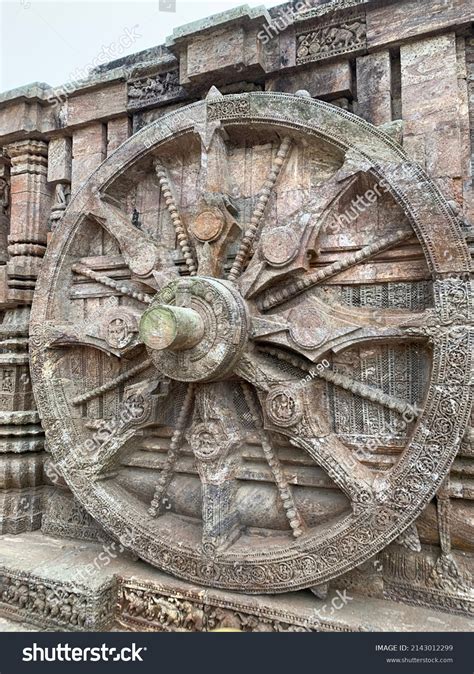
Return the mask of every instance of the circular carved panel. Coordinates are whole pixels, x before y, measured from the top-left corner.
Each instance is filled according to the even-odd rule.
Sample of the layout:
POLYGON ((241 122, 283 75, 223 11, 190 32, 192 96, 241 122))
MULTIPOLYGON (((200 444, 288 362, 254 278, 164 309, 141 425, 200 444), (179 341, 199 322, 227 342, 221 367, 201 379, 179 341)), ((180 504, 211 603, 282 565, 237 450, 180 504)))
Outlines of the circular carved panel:
POLYGON ((191 232, 200 242, 212 241, 218 237, 224 225, 224 216, 218 211, 202 211, 191 224, 191 232))
POLYGON ((35 394, 52 455, 74 494, 96 520, 143 559, 171 574, 205 585, 255 593, 279 593, 322 584, 373 557, 406 529, 433 497, 447 475, 468 420, 472 343, 468 251, 455 216, 432 181, 382 132, 345 111, 304 97, 265 92, 212 98, 168 114, 137 133, 107 159, 72 200, 47 250, 31 316, 31 363, 35 394))

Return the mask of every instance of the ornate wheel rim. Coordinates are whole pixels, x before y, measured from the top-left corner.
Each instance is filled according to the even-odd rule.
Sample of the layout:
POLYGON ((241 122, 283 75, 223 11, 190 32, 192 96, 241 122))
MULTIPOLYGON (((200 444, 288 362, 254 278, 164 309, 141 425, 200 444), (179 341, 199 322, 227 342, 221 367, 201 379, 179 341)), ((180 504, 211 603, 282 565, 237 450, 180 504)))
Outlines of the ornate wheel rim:
MULTIPOLYGON (((285 592, 324 583, 371 558, 404 531, 419 515, 445 479, 457 452, 470 408, 472 292, 468 280, 469 255, 456 219, 436 186, 384 133, 349 113, 310 98, 282 94, 256 93, 210 98, 168 114, 138 132, 106 160, 73 199, 47 250, 32 309, 30 346, 34 391, 51 453, 75 496, 100 524, 143 559, 176 576, 207 585, 249 592, 285 592), (422 247, 433 281, 435 307, 402 331, 414 339, 429 340, 433 351, 431 378, 421 413, 408 403, 369 389, 331 370, 324 372, 327 383, 351 390, 398 413, 418 416, 403 454, 387 473, 373 473, 347 459, 347 449, 313 412, 311 395, 299 387, 294 375, 285 377, 279 364, 300 369, 302 378, 329 351, 355 343, 346 334, 335 344, 333 336, 307 335, 303 325, 288 325, 273 339, 281 305, 291 310, 308 289, 327 276, 327 269, 295 276, 278 270, 302 269, 298 256, 306 228, 296 238, 292 227, 280 232, 265 229, 266 205, 294 147, 313 140, 327 144, 344 157, 344 167, 354 166, 388 185, 397 204, 401 206, 422 247), (107 317, 108 333, 96 335, 87 343, 121 357, 143 341, 148 346, 135 370, 139 380, 126 400, 129 413, 118 434, 93 452, 83 450, 88 438, 83 419, 71 413, 73 403, 63 385, 58 347, 83 343, 83 336, 57 328, 57 318, 74 273, 106 286, 108 280, 83 265, 75 251, 86 217, 98 222, 117 240, 134 283, 112 281, 111 290, 121 291, 138 305, 107 317), (206 153, 217 135, 244 128, 262 129, 280 139, 269 174, 255 206, 250 226, 237 237, 237 253, 224 280, 207 252, 226 243, 233 209, 211 200, 196 218, 183 224, 163 158, 178 139, 198 136, 206 153), (148 422, 159 399, 155 389, 164 376, 189 382, 168 459, 170 465, 184 437, 192 448, 204 492, 206 522, 185 525, 182 518, 160 513, 169 481, 162 470, 150 509, 113 481, 114 456, 148 422), (232 406, 219 407, 220 421, 213 412, 230 377, 238 379, 285 509, 290 531, 267 540, 239 531, 232 505, 236 458, 241 433, 232 406), (125 217, 108 196, 120 178, 151 157, 187 272, 180 279, 158 244, 140 233, 132 237, 125 217), (322 467, 350 501, 350 510, 327 526, 306 528, 268 436, 270 432, 284 435, 322 467), (275 279, 251 298, 249 273, 257 251, 275 279), (189 360, 192 375, 181 375, 189 360), (211 325, 224 325, 223 335, 211 325), (163 337, 157 323, 169 331, 163 337)), ((382 321, 382 327, 359 323, 361 339, 399 339, 401 332, 397 324, 382 321)), ((373 243, 351 258, 352 266, 396 244, 408 235, 402 231, 373 243)), ((333 275, 347 268, 340 264, 328 272, 333 275)), ((337 327, 337 311, 329 317, 337 327)))

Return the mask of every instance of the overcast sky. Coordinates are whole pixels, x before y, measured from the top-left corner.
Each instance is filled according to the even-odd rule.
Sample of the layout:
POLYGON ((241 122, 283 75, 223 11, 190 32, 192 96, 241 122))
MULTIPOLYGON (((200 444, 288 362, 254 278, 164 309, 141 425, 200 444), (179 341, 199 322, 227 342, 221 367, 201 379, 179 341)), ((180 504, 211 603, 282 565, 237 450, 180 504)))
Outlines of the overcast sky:
POLYGON ((176 27, 243 4, 247 4, 253 7, 264 4, 269 7, 281 4, 283 0, 250 0, 246 3, 238 0, 154 0, 123 1, 111 0, 64 0, 53 2, 45 2, 41 0, 0 0, 0 91, 4 91, 36 81, 45 82, 53 86, 84 77, 91 66, 163 43, 176 27))

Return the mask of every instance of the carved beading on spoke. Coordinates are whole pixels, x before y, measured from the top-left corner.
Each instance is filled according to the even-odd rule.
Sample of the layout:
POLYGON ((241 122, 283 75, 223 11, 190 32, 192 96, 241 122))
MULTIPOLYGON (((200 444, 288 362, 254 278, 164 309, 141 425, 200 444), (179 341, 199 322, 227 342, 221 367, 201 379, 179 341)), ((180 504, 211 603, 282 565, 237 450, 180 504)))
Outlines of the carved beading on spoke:
POLYGON ((119 386, 152 365, 152 361, 150 359, 146 359, 141 363, 134 367, 124 372, 120 375, 114 378, 108 382, 81 395, 76 397, 72 400, 72 404, 76 406, 80 405, 108 392, 119 386))
POLYGON ((151 298, 146 294, 135 291, 120 282, 115 281, 105 275, 95 272, 84 265, 78 263, 72 266, 72 271, 78 274, 91 279, 92 280, 116 291, 123 295, 130 297, 146 304, 151 303, 151 298))
POLYGON ((370 401, 378 404, 402 415, 408 415, 415 419, 418 415, 418 409, 406 401, 384 393, 383 391, 367 385, 352 378, 329 370, 323 370, 319 377, 341 388, 370 401))
POLYGON ((364 247, 360 250, 316 272, 307 275, 281 288, 272 290, 265 294, 258 304, 260 310, 267 311, 286 302, 318 284, 362 262, 367 260, 383 251, 392 247, 413 236, 411 232, 403 231, 399 231, 394 234, 381 238, 379 241, 364 247))
MULTIPOLYGON (((245 366, 237 369, 240 376, 267 395, 266 408, 266 415, 271 424, 275 425, 278 432, 288 436, 291 444, 305 450, 318 466, 322 467, 333 481, 351 500, 355 504, 363 504, 371 501, 371 476, 367 469, 353 457, 350 450, 337 441, 336 436, 331 435, 328 429, 320 425, 317 431, 314 424, 310 424, 297 392, 291 384, 281 385, 281 371, 273 365, 262 360, 255 354, 245 357, 245 366), (278 411, 278 405, 271 402, 276 399, 284 402, 283 415, 278 411), (336 443, 337 451, 333 451, 336 443)), ((299 367, 299 362, 283 358, 279 360, 284 360, 295 367, 299 367)))
POLYGON ((197 275, 197 268, 194 256, 186 229, 180 217, 175 199, 172 193, 170 183, 165 169, 161 163, 155 161, 155 169, 163 196, 174 227, 178 241, 180 247, 187 267, 191 276, 197 275))
POLYGON ((277 349, 262 347, 265 352, 281 361, 286 362, 305 371, 313 376, 320 378, 363 398, 387 408, 402 415, 408 415, 413 418, 417 418, 419 414, 419 410, 408 402, 387 394, 379 389, 369 386, 352 378, 333 371, 326 368, 317 369, 313 369, 312 365, 306 363, 300 358, 288 354, 277 349))
POLYGON ((299 513, 292 494, 291 489, 283 472, 281 464, 277 455, 273 449, 266 433, 264 429, 259 410, 252 391, 248 384, 242 384, 244 395, 255 425, 259 433, 260 440, 265 457, 273 475, 283 507, 294 537, 297 538, 303 534, 304 524, 302 517, 299 513))
POLYGON ((194 400, 195 388, 193 384, 189 384, 186 393, 176 424, 176 427, 173 433, 164 466, 159 477, 149 511, 150 515, 154 517, 158 516, 162 510, 164 497, 171 481, 178 456, 184 437, 184 433, 187 421, 191 412, 194 400))
POLYGON ((260 228, 263 215, 269 199, 272 190, 279 176, 282 167, 291 147, 291 138, 285 137, 280 146, 276 157, 258 200, 257 205, 251 218, 249 227, 245 232, 235 259, 228 276, 229 280, 235 282, 242 272, 260 228))

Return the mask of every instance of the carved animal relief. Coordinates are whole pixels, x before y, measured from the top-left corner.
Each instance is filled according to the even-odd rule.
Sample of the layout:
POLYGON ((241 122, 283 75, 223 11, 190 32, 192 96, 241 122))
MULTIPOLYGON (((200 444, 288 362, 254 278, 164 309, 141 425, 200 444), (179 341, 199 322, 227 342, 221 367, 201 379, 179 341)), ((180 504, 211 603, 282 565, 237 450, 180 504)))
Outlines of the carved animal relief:
MULTIPOLYGON (((138 132, 106 160, 69 204, 47 251, 32 310, 31 343, 35 394, 53 458, 79 501, 100 524, 144 559, 173 575, 207 585, 253 593, 276 593, 319 585, 363 563, 403 533, 438 491, 457 452, 467 422, 472 343, 468 253, 456 219, 435 185, 385 134, 347 112, 306 97, 265 93, 222 96, 213 88, 206 100, 170 113, 138 132)), ((337 33, 318 36, 319 52, 332 45, 343 47, 363 38, 362 29, 352 25, 337 33)), ((315 52, 316 37, 298 48, 315 52)), ((154 90, 152 82, 135 95, 154 90)), ((134 594, 126 595, 132 614, 134 594)))
POLYGON ((311 31, 303 33, 297 36, 297 64, 303 64, 366 48, 366 32, 367 28, 365 18, 355 16, 346 21, 341 21, 317 27, 311 31))

